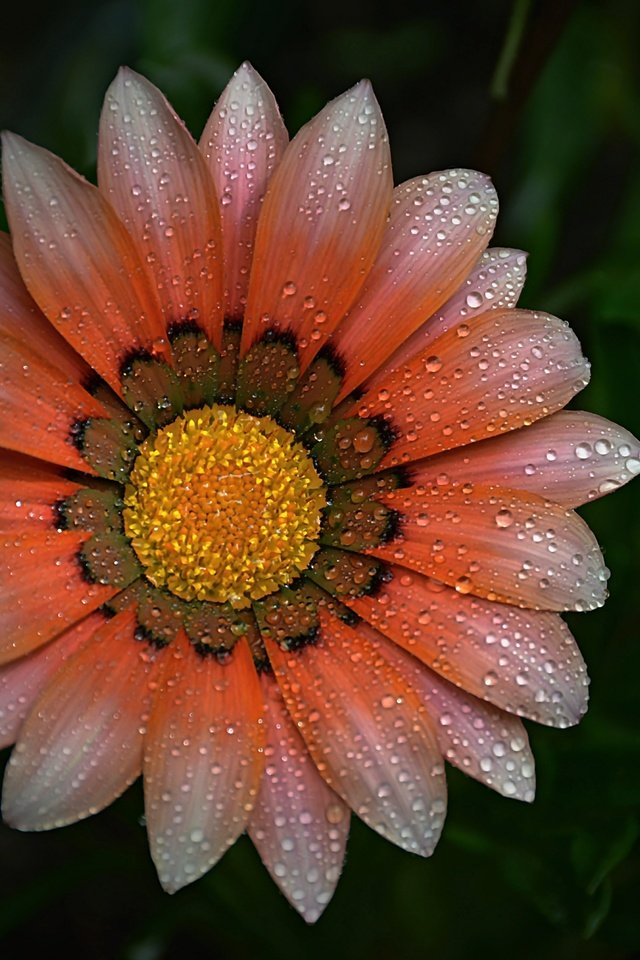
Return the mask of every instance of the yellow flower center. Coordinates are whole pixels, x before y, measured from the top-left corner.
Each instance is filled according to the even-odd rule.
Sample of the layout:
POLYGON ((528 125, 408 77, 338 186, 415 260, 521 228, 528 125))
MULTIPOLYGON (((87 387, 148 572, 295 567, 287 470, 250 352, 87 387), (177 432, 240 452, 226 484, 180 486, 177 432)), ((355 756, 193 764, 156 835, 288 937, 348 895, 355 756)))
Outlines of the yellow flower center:
POLYGON ((232 603, 238 609, 292 581, 308 565, 317 548, 321 509, 326 505, 325 488, 306 451, 293 436, 268 417, 258 418, 226 406, 214 405, 185 413, 142 444, 125 491, 124 526, 149 580, 157 587, 164 587, 182 599, 232 603))

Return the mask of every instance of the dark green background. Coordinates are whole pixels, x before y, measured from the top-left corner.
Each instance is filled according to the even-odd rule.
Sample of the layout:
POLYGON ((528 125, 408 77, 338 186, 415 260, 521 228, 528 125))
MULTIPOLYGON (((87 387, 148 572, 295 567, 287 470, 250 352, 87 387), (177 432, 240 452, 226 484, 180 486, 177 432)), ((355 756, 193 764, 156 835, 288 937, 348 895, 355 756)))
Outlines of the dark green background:
MULTIPOLYGON (((640 114, 638 50, 640 7, 635 0, 596 2, 375 3, 362 0, 307 4, 288 0, 185 0, 19 3, 3 19, 0 46, 0 123, 54 150, 92 177, 101 97, 120 63, 129 63, 160 85, 197 135, 230 72, 247 57, 272 85, 292 131, 332 97, 364 75, 371 77, 389 127, 397 181, 449 165, 476 166, 494 176, 503 204, 495 241, 530 251, 530 272, 522 303, 560 314, 575 327, 594 366, 592 383, 577 402, 640 432, 638 396, 640 329, 640 114), (525 24, 518 47, 518 17, 525 24)), ((638 560, 639 520, 636 490, 627 489, 582 511, 602 542, 612 574, 611 599, 603 611, 570 619, 592 674, 592 708, 580 728, 562 732, 529 727, 538 763, 538 798, 532 807, 505 800, 452 770, 449 813, 442 841, 430 862, 402 853, 355 822, 344 875, 326 915, 315 928, 307 928, 273 886, 249 842, 243 838, 209 876, 172 898, 161 893, 146 849, 140 786, 91 821, 50 834, 24 835, 0 828, 0 948, 5 958, 21 956, 43 943, 51 955, 131 960, 279 957, 464 960, 473 956, 597 960, 640 957, 638 822, 640 792, 638 560)))

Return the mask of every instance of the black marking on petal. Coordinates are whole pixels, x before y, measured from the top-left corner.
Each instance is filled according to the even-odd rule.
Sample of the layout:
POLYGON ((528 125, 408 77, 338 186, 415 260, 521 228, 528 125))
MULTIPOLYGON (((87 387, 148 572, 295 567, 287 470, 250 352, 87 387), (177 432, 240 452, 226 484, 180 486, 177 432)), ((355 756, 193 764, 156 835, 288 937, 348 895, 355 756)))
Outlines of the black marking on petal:
POLYGON ((181 336, 192 334, 199 336, 205 336, 204 331, 195 321, 188 319, 180 321, 175 321, 170 324, 167 330, 167 337, 172 345, 174 341, 181 336))
POLYGON ((396 476, 398 480, 397 489, 408 488, 414 485, 414 474, 411 468, 407 465, 400 465, 393 468, 393 472, 396 476))
POLYGON ((364 595, 371 597, 375 597, 380 594, 385 584, 389 582, 393 579, 393 575, 389 567, 382 561, 373 576, 368 583, 366 591, 364 595))
POLYGON ((254 344, 266 344, 277 343, 285 345, 289 350, 297 355, 298 351, 297 336, 289 329, 283 330, 273 327, 264 332, 254 344))
POLYGON ((117 615, 117 611, 111 604, 107 602, 98 608, 98 612, 100 612, 107 620, 111 619, 117 615))
POLYGON ((90 422, 89 418, 83 418, 77 420, 71 425, 69 433, 69 438, 73 446, 81 453, 83 452, 84 448, 86 431, 90 422))
POLYGON ((135 349, 124 355, 120 365, 120 378, 122 379, 132 374, 135 368, 136 363, 141 362, 150 363, 154 362, 154 357, 147 349, 135 349))
POLYGON ((136 641, 143 642, 150 645, 159 650, 165 648, 171 642, 167 639, 159 638, 143 624, 138 624, 134 630, 134 638, 136 641))
POLYGON ((301 650, 310 645, 316 645, 319 635, 319 629, 318 625, 314 625, 308 632, 289 637, 285 640, 281 642, 281 646, 288 652, 293 652, 301 650))
POLYGON ((254 665, 258 674, 264 673, 269 676, 274 676, 273 667, 268 659, 256 659, 254 656, 254 665))
POLYGON ((97 372, 91 370, 81 383, 83 387, 90 395, 95 396, 104 384, 103 380, 97 372))
POLYGON ((99 582, 92 569, 86 556, 83 551, 84 547, 77 551, 76 556, 81 572, 83 578, 87 583, 92 585, 99 582))
POLYGON ((371 426, 375 428, 387 452, 398 438, 399 433, 391 421, 380 414, 367 418, 367 423, 371 426))
POLYGON ((384 530, 381 535, 380 543, 389 543, 401 535, 402 531, 403 518, 401 513, 397 510, 388 508, 388 513, 387 522, 384 530))
POLYGON ((53 521, 54 528, 61 532, 69 529, 69 523, 64 511, 65 501, 64 499, 59 499, 52 505, 53 521))
POLYGON ((343 357, 331 342, 326 342, 317 354, 318 358, 325 360, 337 377, 341 380, 344 378, 347 367, 346 361, 343 357))
POLYGON ((218 651, 208 645, 198 642, 192 642, 192 646, 197 655, 204 659, 211 656, 217 656, 218 651))
POLYGON ((225 316, 223 324, 223 330, 234 331, 241 334, 243 323, 243 317, 225 316))
POLYGON ((341 609, 336 613, 341 621, 350 626, 354 626, 362 622, 362 617, 354 611, 346 607, 340 606, 341 609))

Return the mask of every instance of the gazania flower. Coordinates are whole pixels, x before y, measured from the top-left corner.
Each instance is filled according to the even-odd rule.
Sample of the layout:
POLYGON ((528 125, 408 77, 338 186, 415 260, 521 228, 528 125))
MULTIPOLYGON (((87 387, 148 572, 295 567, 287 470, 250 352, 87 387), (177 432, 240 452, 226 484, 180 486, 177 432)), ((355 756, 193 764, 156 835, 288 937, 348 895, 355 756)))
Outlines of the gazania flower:
POLYGON ((243 64, 226 88, 197 146, 161 94, 144 78, 123 70, 107 93, 100 129, 98 189, 47 152, 10 134, 4 144, 4 192, 12 236, 1 241, 1 604, 0 734, 2 746, 15 742, 4 785, 3 810, 8 823, 24 831, 55 828, 100 811, 143 773, 148 836, 162 885, 171 892, 200 877, 246 829, 277 885, 308 921, 318 918, 340 876, 351 809, 384 837, 414 853, 429 855, 438 841, 446 810, 444 759, 508 797, 532 800, 535 768, 521 717, 556 726, 576 724, 587 705, 587 679, 582 658, 559 613, 597 607, 604 601, 607 572, 595 539, 573 508, 626 482, 640 467, 637 442, 625 430, 592 414, 561 410, 587 382, 589 369, 574 335, 562 320, 515 307, 526 272, 520 251, 488 247, 498 208, 493 186, 484 175, 456 168, 393 186, 385 127, 369 84, 361 83, 329 105, 288 143, 272 94, 251 67, 243 64))

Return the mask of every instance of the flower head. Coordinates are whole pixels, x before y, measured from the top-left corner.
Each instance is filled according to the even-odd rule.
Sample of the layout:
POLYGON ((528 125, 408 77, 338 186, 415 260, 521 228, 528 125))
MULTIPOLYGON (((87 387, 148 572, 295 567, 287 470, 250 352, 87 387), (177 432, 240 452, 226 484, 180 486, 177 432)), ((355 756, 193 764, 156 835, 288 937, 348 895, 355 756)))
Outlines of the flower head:
POLYGON ((96 813, 143 773, 150 848, 163 886, 172 892, 200 877, 246 829, 278 886, 309 922, 317 918, 332 895, 343 861, 350 809, 391 842, 428 856, 439 839, 446 810, 444 759, 507 796, 532 800, 535 768, 521 717, 556 726, 575 724, 586 709, 588 677, 578 649, 559 613, 598 607, 605 599, 607 573, 597 542, 574 508, 625 483, 640 467, 638 442, 625 430, 592 414, 562 410, 588 380, 589 368, 569 327, 554 316, 515 308, 526 270, 521 251, 488 247, 498 208, 489 178, 462 168, 419 177, 393 188, 387 136, 370 84, 363 82, 327 106, 290 143, 271 92, 246 63, 229 81, 197 146, 160 92, 141 76, 122 70, 107 93, 101 124, 97 189, 47 152, 11 135, 4 142, 4 191, 12 237, 0 240, 0 443, 4 449, 0 478, 1 548, 0 745, 15 744, 4 783, 3 808, 7 822, 21 829, 50 829, 96 813))

